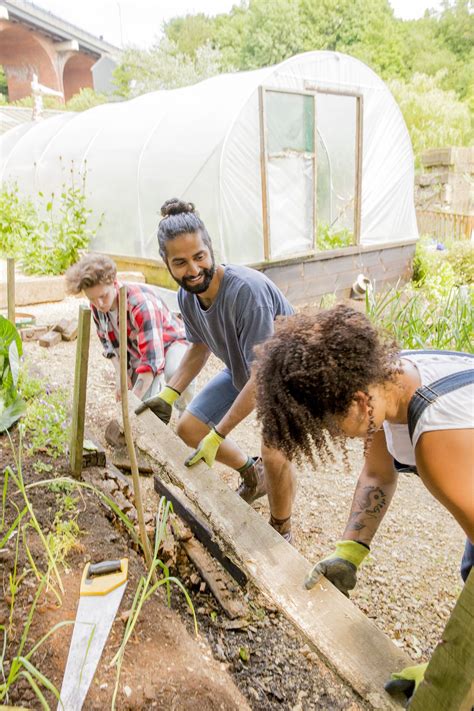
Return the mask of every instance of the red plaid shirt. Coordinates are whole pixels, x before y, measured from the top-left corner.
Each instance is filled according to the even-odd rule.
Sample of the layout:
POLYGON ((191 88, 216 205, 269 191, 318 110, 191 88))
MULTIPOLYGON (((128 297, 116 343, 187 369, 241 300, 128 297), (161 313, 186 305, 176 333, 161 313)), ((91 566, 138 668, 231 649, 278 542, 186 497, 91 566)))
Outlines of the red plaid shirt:
MULTIPOLYGON (((150 371, 155 375, 164 372, 166 349, 173 343, 177 341, 186 342, 184 326, 181 320, 169 310, 160 297, 158 291, 151 285, 128 283, 127 288, 127 335, 128 369, 138 373, 150 371)), ((119 357, 119 337, 109 313, 100 312, 91 303, 91 308, 98 335, 104 348, 103 354, 106 358, 119 357)), ((116 282, 115 286, 117 293, 120 285, 116 282)), ((117 310, 117 327, 119 321, 117 310)))

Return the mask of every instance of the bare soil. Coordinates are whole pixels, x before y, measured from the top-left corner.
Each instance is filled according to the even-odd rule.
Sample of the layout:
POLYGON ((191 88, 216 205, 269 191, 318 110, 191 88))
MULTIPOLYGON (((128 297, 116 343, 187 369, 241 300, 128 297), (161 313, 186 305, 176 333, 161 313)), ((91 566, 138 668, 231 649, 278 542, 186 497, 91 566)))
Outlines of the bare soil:
MULTIPOLYGON (((191 590, 202 636, 197 642, 185 633, 181 621, 156 598, 142 619, 135 646, 129 648, 121 682, 121 695, 117 708, 193 708, 212 709, 216 708, 291 709, 295 711, 334 709, 353 711, 367 707, 355 694, 321 663, 273 606, 250 589, 246 594, 253 614, 246 627, 231 630, 215 601, 198 584, 188 563, 182 561, 177 571, 191 590), (127 686, 133 692, 128 698, 123 690, 127 686), (234 682, 246 698, 239 696, 234 682), (201 690, 203 697, 192 697, 201 690)), ((462 586, 458 570, 463 548, 463 534, 451 516, 432 498, 415 475, 401 475, 397 494, 374 542, 369 560, 362 566, 352 600, 417 663, 426 660, 437 643, 462 586)), ((298 470, 298 489, 293 520, 294 545, 312 562, 328 554, 342 534, 362 459, 359 443, 350 443, 351 471, 345 469, 341 453, 337 452, 335 463, 315 471, 308 465, 298 470)), ((86 424, 105 446, 103 434, 108 420, 118 415, 112 366, 102 356, 97 334, 91 333, 86 424)), ((128 550, 133 561, 132 570, 134 582, 143 571, 142 562, 131 552, 129 540, 119 535, 100 509, 83 523, 82 552, 70 561, 66 584, 76 591, 84 560, 93 554, 99 559, 128 550)), ((29 365, 47 373, 52 387, 65 387, 72 397, 75 344, 64 342, 49 350, 32 343, 24 346, 29 365)), ((123 623, 117 620, 91 692, 93 700, 83 708, 108 708, 113 681, 106 665, 116 649, 123 623)), ((27 307, 29 312, 36 314, 38 324, 76 315, 80 300, 70 298, 60 303, 27 307)), ((235 430, 235 439, 249 454, 258 454, 260 443, 258 426, 253 414, 235 430)), ((58 682, 64 665, 70 631, 63 631, 58 653, 49 650, 45 662, 58 682)), ((63 606, 44 617, 43 632, 59 620, 74 616, 70 595, 64 598, 63 606)), ((143 496, 148 511, 155 512, 158 504, 151 478, 142 478, 143 496)), ((190 631, 190 619, 178 593, 173 594, 173 605, 190 631)), ((211 358, 197 385, 203 384, 221 367, 217 360, 211 358)), ((235 489, 238 475, 218 466, 219 474, 235 489)), ((263 516, 268 517, 267 501, 257 507, 263 516)), ((29 698, 16 698, 26 706, 29 698)), ((133 580, 126 594, 132 595, 133 580)), ((123 600, 121 610, 127 609, 127 602, 123 600)), ((47 505, 54 511, 54 501, 47 505)))

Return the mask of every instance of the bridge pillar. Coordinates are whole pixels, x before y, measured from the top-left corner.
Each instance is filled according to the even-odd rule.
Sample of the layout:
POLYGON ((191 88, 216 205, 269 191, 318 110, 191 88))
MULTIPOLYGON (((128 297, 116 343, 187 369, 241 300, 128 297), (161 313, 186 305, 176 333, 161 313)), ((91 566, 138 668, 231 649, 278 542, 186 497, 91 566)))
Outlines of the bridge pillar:
POLYGON ((76 41, 66 42, 54 42, 40 33, 4 19, 0 19, 0 63, 4 69, 8 84, 9 101, 15 101, 31 95, 31 83, 34 73, 38 76, 39 83, 63 93, 65 102, 85 87, 93 88, 93 77, 91 69, 97 59, 87 54, 80 52, 76 41))

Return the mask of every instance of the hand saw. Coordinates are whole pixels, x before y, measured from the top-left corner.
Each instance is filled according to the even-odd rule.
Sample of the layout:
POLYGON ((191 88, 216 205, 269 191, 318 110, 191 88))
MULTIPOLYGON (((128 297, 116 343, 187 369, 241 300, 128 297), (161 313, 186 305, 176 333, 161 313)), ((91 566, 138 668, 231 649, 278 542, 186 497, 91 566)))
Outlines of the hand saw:
POLYGON ((79 603, 58 706, 56 711, 80 711, 86 696, 123 595, 127 583, 128 573, 128 558, 92 564, 88 563, 84 569, 81 582, 79 603))

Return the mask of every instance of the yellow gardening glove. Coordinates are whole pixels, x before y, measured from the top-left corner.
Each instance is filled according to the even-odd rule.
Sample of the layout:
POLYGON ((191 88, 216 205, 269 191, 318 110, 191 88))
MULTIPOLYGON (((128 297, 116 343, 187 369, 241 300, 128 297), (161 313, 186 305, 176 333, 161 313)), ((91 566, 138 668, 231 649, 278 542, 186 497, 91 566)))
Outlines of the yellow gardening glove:
POLYGON ((335 552, 318 562, 309 573, 305 581, 305 587, 310 590, 319 579, 322 574, 331 582, 345 595, 349 598, 349 591, 355 587, 356 583, 356 574, 358 567, 364 559, 369 553, 371 549, 353 540, 337 541, 335 552))
POLYGON ((428 663, 404 668, 401 672, 391 674, 392 679, 385 684, 385 690, 390 694, 395 695, 401 692, 404 693, 408 700, 410 699, 416 691, 423 680, 428 663))
POLYGON ((224 441, 225 437, 220 435, 214 428, 200 441, 197 449, 186 459, 185 464, 188 467, 193 466, 201 460, 204 460, 209 467, 213 466, 220 444, 224 441))
POLYGON ((158 394, 141 402, 141 403, 136 409, 134 413, 139 414, 148 408, 161 420, 166 424, 168 424, 171 418, 173 403, 180 397, 180 393, 176 390, 166 385, 158 394))

